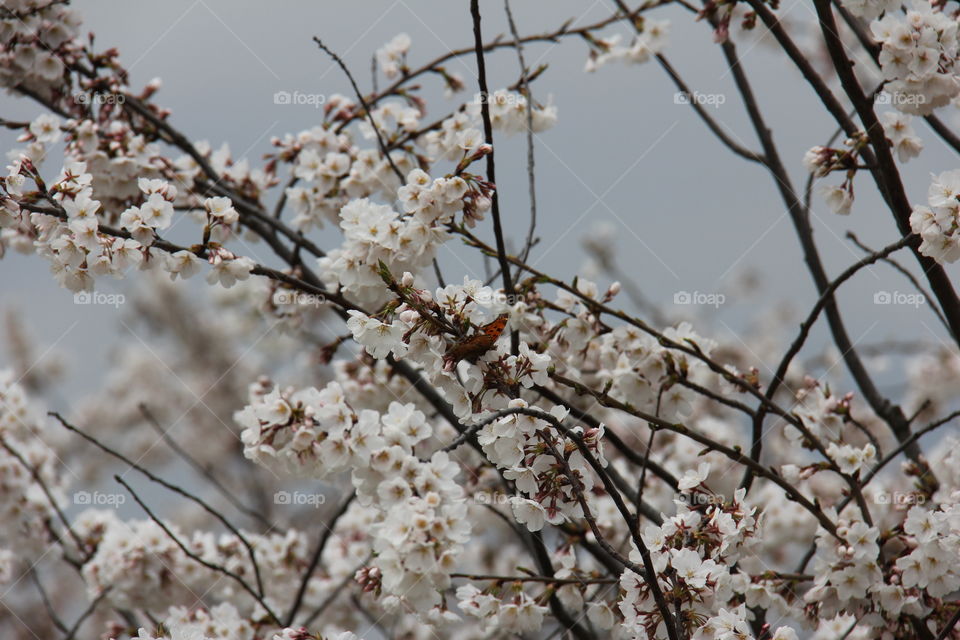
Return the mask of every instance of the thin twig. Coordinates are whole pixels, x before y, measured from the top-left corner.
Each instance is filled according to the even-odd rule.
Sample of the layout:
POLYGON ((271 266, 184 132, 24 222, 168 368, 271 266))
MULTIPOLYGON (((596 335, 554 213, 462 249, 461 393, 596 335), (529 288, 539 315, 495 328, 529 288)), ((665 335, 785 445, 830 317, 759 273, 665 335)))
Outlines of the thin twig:
MULTIPOLYGON (((528 72, 524 57, 524 49, 514 19, 509 0, 503 0, 510 30, 513 37, 521 74, 519 88, 527 103, 526 119, 527 123, 526 137, 527 151, 527 174, 530 205, 530 221, 526 241, 520 258, 526 262, 532 249, 537 221, 537 211, 535 165, 534 141, 533 136, 533 97, 528 78, 528 72)), ((519 268, 514 280, 520 279, 520 270, 519 268)))
POLYGON ((347 77, 364 111, 375 134, 382 153, 395 174, 402 184, 405 180, 404 176, 393 160, 372 113, 370 106, 367 102, 359 88, 352 74, 347 66, 340 56, 327 47, 316 35, 313 39, 322 50, 330 56, 341 69, 347 77))
POLYGON ((113 449, 69 423, 59 414, 55 412, 48 413, 57 419, 65 428, 77 434, 106 453, 120 460, 147 477, 151 481, 160 485, 175 493, 192 501, 218 520, 232 533, 238 538, 247 550, 255 576, 259 595, 264 596, 263 584, 258 564, 253 546, 239 530, 225 517, 202 499, 171 483, 159 477, 121 453, 113 449))
POLYGON ((318 543, 308 566, 304 573, 293 603, 285 621, 284 626, 288 627, 292 625, 301 606, 309 583, 317 566, 318 566, 323 552, 334 531, 337 522, 349 508, 356 496, 356 492, 352 492, 337 509, 330 519, 330 524, 325 525, 325 530, 318 543))
MULTIPOLYGON (((484 137, 486 144, 493 146, 493 135, 489 104, 489 93, 486 75, 486 68, 481 28, 481 17, 479 7, 479 0, 471 0, 470 5, 473 27, 477 63, 481 105, 481 113, 484 130, 484 137)), ((491 209, 499 264, 505 292, 511 298, 515 293, 514 287, 506 257, 506 251, 499 205, 499 189, 496 185, 495 168, 495 152, 491 149, 486 158, 487 180, 494 185, 491 209)), ((527 106, 532 109, 532 104, 527 106)))
POLYGON ((365 566, 370 558, 368 557, 345 576, 338 584, 307 618, 303 623, 303 626, 308 628, 312 626, 316 619, 322 615, 339 596, 344 588, 354 580, 355 574, 365 566))
MULTIPOLYGON (((89 556, 83 542, 73 529, 64 514, 46 483, 41 476, 38 469, 32 465, 14 448, 9 444, 3 436, 0 436, 0 445, 18 461, 31 475, 41 490, 60 521, 76 545, 78 551, 86 560, 89 556)), ((51 534, 54 534, 51 529, 51 534)))
POLYGON ((150 426, 155 430, 169 447, 199 473, 205 477, 220 493, 240 511, 246 515, 258 521, 269 530, 273 528, 272 524, 260 513, 244 505, 210 470, 202 465, 176 442, 162 427, 145 403, 140 403, 138 407, 150 426))
MULTIPOLYGON (((925 300, 930 302, 929 306, 938 319, 948 332, 950 328, 938 305, 936 300, 921 284, 918 279, 897 261, 888 257, 883 257, 882 261, 890 264, 893 268, 906 277, 911 284, 923 295, 925 300)), ((867 253, 872 253, 874 250, 860 241, 854 232, 848 231, 846 235, 857 247, 867 253)))
POLYGON ((157 517, 123 478, 116 473, 113 478, 126 489, 151 520, 158 525, 186 556, 211 570, 222 574, 234 580, 262 606, 265 611, 276 624, 282 624, 279 619, 260 594, 251 587, 243 577, 221 565, 207 561, 190 550, 169 528, 166 524, 157 517))
POLYGON ((54 626, 64 634, 68 633, 68 629, 65 625, 59 618, 51 603, 48 595, 40 580, 35 568, 31 567, 29 570, 29 574, 40 594, 41 600, 54 626))
POLYGON ((84 621, 92 615, 97 607, 109 593, 113 585, 106 588, 97 595, 74 623, 66 634, 63 640, 73 640, 84 621))

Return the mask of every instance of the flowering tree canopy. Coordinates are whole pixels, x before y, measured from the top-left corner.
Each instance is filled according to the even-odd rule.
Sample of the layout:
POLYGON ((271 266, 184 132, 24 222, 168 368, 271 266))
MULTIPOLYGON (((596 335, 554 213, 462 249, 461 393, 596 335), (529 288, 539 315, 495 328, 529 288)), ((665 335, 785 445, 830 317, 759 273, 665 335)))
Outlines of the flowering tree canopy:
MULTIPOLYGON (((801 0, 807 19, 788 20, 775 0, 610 2, 608 18, 524 33, 506 4, 462 2, 473 29, 458 35, 464 46, 427 61, 404 33, 375 50, 372 89, 318 35, 314 44, 353 87, 350 95, 319 94, 316 126, 272 139, 272 152, 256 164, 184 134, 162 100, 159 81, 132 87, 120 53, 88 36, 69 0, 6 0, 0 8, 0 84, 38 111, 31 121, 0 120, 17 138, 0 185, 0 250, 26 253, 80 303, 101 299, 97 284, 117 278, 138 282, 128 317, 152 336, 118 348, 100 391, 64 411, 47 413, 57 372, 36 366, 31 339, 11 320, 9 364, 0 368, 0 628, 3 638, 306 640, 310 638, 623 638, 685 640, 960 639, 960 452, 955 431, 960 387, 960 299, 947 270, 960 256, 960 168, 930 166, 929 193, 908 193, 900 170, 934 140, 960 154, 960 137, 942 117, 960 105, 960 6, 947 0, 801 0), (708 133, 758 175, 768 174, 795 231, 818 300, 784 339, 779 326, 728 339, 645 302, 635 279, 619 276, 609 234, 583 233, 595 274, 549 273, 537 267, 538 233, 536 138, 563 123, 559 107, 535 91, 543 66, 529 65, 531 47, 569 42, 587 47, 584 73, 603 74, 611 63, 661 68, 708 133), (875 304, 914 303, 918 323, 937 323, 936 344, 881 344, 879 356, 898 355, 897 390, 884 387, 838 303, 848 280, 880 261, 895 266, 911 293, 877 292, 875 304), (768 54, 816 98, 837 133, 810 141, 803 157, 783 157, 738 53, 761 38, 777 52, 768 54), (706 41, 728 65, 729 99, 741 105, 753 132, 745 143, 710 111, 728 95, 698 93, 671 63, 668 19, 700 21, 706 41), (883 207, 857 212, 896 232, 880 250, 855 242, 858 258, 831 275, 814 240, 810 209, 815 201, 844 216, 855 210, 854 185, 878 195, 883 207), (496 175, 499 142, 512 135, 526 142, 530 210, 527 236, 507 242, 496 175), (440 249, 485 259, 486 277, 440 268, 440 249), (837 352, 826 368, 809 359, 808 336, 822 323, 837 352), (519 70, 511 87, 487 86, 492 59, 519 70), (485 33, 484 17, 504 10, 510 33, 485 33), (428 107, 424 86, 438 83, 451 104, 428 107), (457 57, 476 66, 468 79, 444 66, 457 57), (322 228, 336 231, 335 244, 319 240, 322 228), (806 168, 804 186, 790 176, 806 168)), ((723 304, 723 295, 677 292, 676 304, 723 304)))

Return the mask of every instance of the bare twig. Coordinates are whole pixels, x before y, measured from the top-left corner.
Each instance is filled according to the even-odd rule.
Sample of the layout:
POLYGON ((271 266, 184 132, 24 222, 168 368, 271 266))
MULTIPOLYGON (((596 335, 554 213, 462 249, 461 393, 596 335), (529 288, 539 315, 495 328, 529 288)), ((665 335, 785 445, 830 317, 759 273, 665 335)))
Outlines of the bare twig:
POLYGON ((393 160, 374 117, 370 106, 364 97, 357 84, 352 74, 341 57, 324 44, 316 35, 313 39, 322 51, 328 54, 341 69, 347 77, 368 119, 377 139, 382 154, 401 183, 401 185, 404 181, 404 176, 393 160))
MULTIPOLYGON (((493 135, 489 104, 489 92, 487 84, 485 58, 481 27, 481 16, 479 8, 479 0, 471 0, 470 5, 473 27, 481 105, 481 114, 483 123, 485 143, 493 146, 493 135)), ((499 190, 496 186, 495 165, 495 153, 492 149, 486 156, 487 180, 495 186, 492 196, 491 214, 493 222, 499 264, 505 292, 511 298, 515 293, 513 282, 510 273, 509 264, 506 259, 506 252, 499 205, 499 190)), ((528 109, 532 109, 532 105, 528 105, 528 109)))
MULTIPOLYGON (((533 135, 533 98, 528 77, 528 72, 524 57, 524 51, 511 9, 509 0, 504 0, 504 6, 510 30, 513 37, 521 74, 519 89, 527 102, 526 118, 527 122, 526 138, 527 150, 527 174, 530 205, 530 221, 526 241, 520 258, 526 263, 532 248, 537 221, 537 211, 534 144, 533 135)), ((520 272, 519 267, 514 280, 520 279, 520 272)))
POLYGON ((331 516, 329 524, 325 525, 325 530, 318 542, 309 564, 302 577, 300 585, 290 610, 283 625, 288 627, 292 625, 301 606, 308 586, 319 563, 323 552, 334 531, 337 522, 345 513, 356 497, 356 493, 352 492, 341 504, 335 513, 331 516))
POLYGON ((262 607, 273 622, 279 625, 282 623, 263 598, 261 594, 254 590, 243 577, 221 565, 207 561, 190 550, 169 528, 166 524, 155 515, 139 496, 121 476, 114 474, 114 479, 126 489, 151 520, 159 526, 187 557, 215 572, 220 573, 234 580, 262 607))
MULTIPOLYGON (((250 559, 255 576, 259 596, 264 596, 263 584, 258 564, 253 546, 239 530, 222 514, 200 498, 161 478, 121 453, 113 449, 69 423, 55 411, 48 414, 57 419, 66 429, 77 434, 101 450, 123 462, 145 476, 151 481, 195 503, 219 521, 232 533, 239 539, 246 549, 250 559)), ((120 480, 121 484, 127 485, 120 480)))
POLYGON ((205 477, 223 496, 241 512, 262 524, 268 530, 274 527, 261 513, 246 506, 207 468, 202 465, 176 442, 159 423, 156 418, 145 404, 141 402, 138 406, 148 423, 160 436, 169 447, 199 473, 205 477))

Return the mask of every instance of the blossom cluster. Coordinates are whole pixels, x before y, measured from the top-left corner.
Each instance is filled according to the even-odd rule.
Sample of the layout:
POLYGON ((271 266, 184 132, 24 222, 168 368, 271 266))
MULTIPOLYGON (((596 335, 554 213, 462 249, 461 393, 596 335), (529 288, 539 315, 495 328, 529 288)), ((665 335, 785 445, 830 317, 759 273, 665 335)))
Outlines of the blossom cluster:
POLYGON ((331 383, 321 390, 309 389, 281 393, 278 387, 266 392, 265 381, 251 389, 251 403, 235 416, 244 429, 245 456, 277 470, 324 478, 349 470, 360 503, 376 510, 381 515, 372 527, 374 568, 364 573, 366 589, 386 592, 424 612, 440 603, 438 591, 446 587, 461 545, 468 540, 470 531, 462 489, 454 480, 460 469, 443 451, 435 452, 427 462, 414 455, 414 448, 433 433, 423 414, 412 405, 393 402, 384 414, 368 409, 356 413, 347 403, 339 384, 331 383))
MULTIPOLYGON (((340 209, 353 199, 381 194, 393 198, 399 185, 390 165, 391 160, 397 167, 408 171, 413 168, 408 158, 399 151, 392 152, 389 160, 373 149, 361 149, 354 145, 348 132, 336 133, 333 128, 319 126, 273 140, 280 159, 291 163, 293 176, 298 183, 285 189, 285 197, 296 214, 290 223, 296 228, 305 231, 322 226, 325 221, 338 222, 340 209)), ((346 98, 333 95, 327 106, 350 104, 346 98)))
MULTIPOLYGON (((244 540, 252 546, 266 594, 263 601, 274 610, 287 605, 286 595, 297 589, 301 578, 300 571, 309 558, 310 546, 304 533, 291 529, 284 532, 263 535, 250 532, 242 533, 243 539, 234 534, 218 535, 201 529, 186 535, 176 525, 149 520, 123 521, 112 511, 89 509, 76 516, 75 530, 92 554, 81 570, 91 599, 102 594, 118 606, 163 611, 170 607, 182 607, 194 604, 196 593, 206 593, 210 599, 231 603, 248 620, 262 620, 266 613, 261 604, 255 600, 235 581, 189 557, 181 548, 181 544, 209 564, 224 567, 246 580, 255 581, 254 569, 244 540), (281 594, 284 599, 273 599, 270 593, 281 594)), ((318 576, 312 578, 304 595, 308 606, 317 606, 340 577, 318 576)))
POLYGON ((960 257, 960 199, 960 169, 941 173, 933 178, 928 191, 928 206, 914 206, 910 219, 911 230, 922 238, 919 251, 940 263, 953 263, 960 257))
POLYGON ((60 473, 57 455, 48 443, 53 440, 43 419, 10 368, 0 371, 0 550, 4 551, 2 576, 9 578, 21 561, 39 557, 58 533, 51 527, 57 518, 55 510, 63 500, 67 483, 60 473), (17 554, 7 547, 17 541, 17 554))
MULTIPOLYGON (((815 582, 804 598, 808 606, 820 616, 831 618, 847 611, 857 610, 863 613, 862 625, 878 629, 900 629, 899 633, 912 634, 916 619, 925 619, 939 600, 960 587, 960 577, 950 559, 954 556, 958 541, 957 504, 953 498, 939 506, 917 505, 909 509, 904 520, 902 512, 896 516, 896 525, 890 534, 882 536, 878 527, 869 525, 856 517, 840 518, 838 528, 839 540, 821 531, 817 539, 817 556, 814 562, 815 582)), ((886 523, 893 514, 884 514, 886 523)))
POLYGON ((79 54, 79 48, 73 40, 78 34, 81 21, 76 11, 62 3, 45 0, 12 0, 4 3, 4 11, 0 16, 0 30, 3 34, 3 46, 0 58, 0 84, 7 87, 23 82, 44 94, 60 84, 65 70, 64 59, 69 59, 79 54))
MULTIPOLYGON (((730 502, 689 500, 679 501, 676 515, 664 519, 663 525, 650 524, 643 530, 642 541, 648 552, 669 611, 680 613, 672 619, 698 639, 719 638, 729 640, 751 636, 745 607, 759 606, 784 615, 790 610, 775 581, 753 579, 744 571, 731 572, 731 568, 739 563, 744 568, 756 564, 749 552, 755 538, 761 537, 760 525, 755 517, 756 509, 744 504, 745 491, 739 489, 730 502)), ((632 637, 651 637, 666 625, 650 584, 630 568, 621 574, 620 585, 624 593, 618 605, 632 637)), ((697 471, 686 474, 679 484, 680 489, 693 495, 711 495, 703 484, 709 473, 709 465, 703 464, 697 471)), ((788 627, 776 630, 779 638, 797 638, 788 627)), ((643 556, 634 547, 629 559, 640 565, 643 556)))
MULTIPOLYGON (((947 104, 960 93, 960 80, 956 75, 955 67, 958 50, 958 24, 956 19, 937 9, 928 0, 914 0, 904 16, 890 12, 870 25, 873 37, 882 47, 879 60, 886 83, 884 88, 893 97, 893 105, 901 111, 918 115, 929 115, 937 108, 947 104)), ((869 3, 872 14, 887 7, 888 3, 869 3)))
MULTIPOLYGON (((532 119, 533 131, 540 132, 552 127, 557 119, 557 109, 554 105, 529 107, 526 97, 517 92, 500 89, 483 98, 479 95, 463 109, 445 118, 436 126, 422 127, 422 120, 425 114, 421 105, 385 100, 370 110, 369 120, 361 119, 358 128, 365 139, 375 143, 382 136, 388 146, 389 159, 375 149, 363 149, 355 144, 349 132, 341 130, 336 120, 355 116, 358 104, 340 95, 331 96, 326 105, 327 124, 276 139, 272 143, 278 148, 277 159, 291 164, 295 183, 285 189, 285 196, 296 214, 292 222, 295 228, 308 230, 327 221, 339 223, 341 209, 351 202, 380 195, 393 202, 404 183, 397 177, 397 171, 406 176, 408 187, 411 180, 408 174, 418 167, 411 147, 405 145, 412 142, 421 148, 431 163, 443 159, 458 163, 458 170, 452 178, 457 178, 468 164, 488 152, 479 129, 481 119, 480 104, 488 103, 493 127, 508 134, 526 129, 528 115, 532 119)), ((403 47, 392 43, 387 48, 395 58, 403 47)), ((483 203, 471 208, 467 199, 468 211, 483 211, 483 203)), ((384 69, 393 69, 384 58, 384 69)))
POLYGON ((330 287, 338 287, 362 304, 371 305, 384 302, 387 293, 376 266, 382 262, 393 270, 417 272, 432 261, 439 246, 450 237, 444 225, 468 206, 475 212, 490 205, 483 186, 469 183, 461 177, 431 179, 422 170, 410 171, 405 185, 398 194, 406 214, 400 214, 388 205, 377 204, 365 198, 351 201, 340 210, 340 226, 344 233, 345 243, 318 260, 320 273, 330 287))
MULTIPOLYGON (((0 12, 0 84, 22 83, 59 113, 7 126, 21 131, 0 188, 0 244, 47 258, 59 283, 72 291, 90 291, 100 276, 121 277, 136 268, 150 285, 133 312, 167 341, 161 358, 144 343, 118 349, 103 392, 79 406, 80 430, 115 458, 176 474, 184 461, 244 525, 221 532, 224 515, 199 499, 172 518, 126 519, 112 510, 68 510, 62 466, 92 485, 107 478, 100 459, 62 444, 27 398, 32 360, 17 351, 18 369, 0 372, 0 583, 15 584, 33 560, 42 605, 85 592, 91 617, 75 636, 118 639, 357 640, 351 629, 399 637, 548 636, 567 626, 617 638, 663 638, 671 625, 685 638, 797 640, 799 624, 819 638, 916 637, 918 623, 936 632, 950 622, 960 573, 951 561, 960 549, 960 447, 950 438, 935 448, 936 481, 918 457, 874 480, 890 451, 908 445, 878 416, 814 377, 813 366, 793 362, 778 394, 767 394, 757 365, 777 355, 767 330, 749 346, 707 338, 678 316, 649 322, 607 307, 621 292, 620 282, 599 286, 595 276, 558 280, 510 257, 520 275, 500 289, 470 275, 452 283, 428 268, 451 237, 492 256, 476 225, 491 207, 496 187, 476 169, 494 152, 481 130, 485 114, 499 135, 543 131, 557 122, 557 108, 507 88, 478 95, 432 122, 412 80, 411 39, 402 33, 376 52, 376 67, 391 83, 364 97, 329 96, 314 127, 276 139, 261 169, 205 142, 180 143, 166 110, 152 103, 156 80, 135 97, 114 50, 98 54, 77 38, 77 20, 61 1, 14 0, 0 12), (273 270, 227 247, 264 239, 286 266, 273 270), (337 494, 340 507, 310 513, 280 492, 313 485, 312 507, 337 494), (311 233, 328 222, 344 237, 329 253, 314 247, 311 233), (744 418, 764 426, 760 406, 769 413, 760 456, 750 450, 744 418), (214 287, 201 304, 181 281, 203 270, 214 287), (51 149, 65 143, 61 174, 47 181, 40 172, 51 149), (194 223, 197 238, 181 248, 168 237, 181 220, 194 223), (169 158, 164 145, 172 140, 182 155, 169 158), (65 570, 47 581, 48 563, 65 570)), ((883 131, 902 163, 923 149, 906 113, 924 114, 955 96, 956 21, 935 4, 917 3, 901 17, 894 2, 849 1, 852 14, 874 21, 885 79, 900 111, 882 114, 883 131)), ((940 174, 910 220, 924 253, 946 263, 958 258, 960 171, 940 174)), ((960 377, 960 356, 948 347, 908 361, 905 408, 913 418, 947 415, 960 377)), ((815 146, 804 158, 813 176, 846 175, 825 193, 832 210, 848 214, 869 138, 858 132, 837 149, 815 146)), ((637 15, 629 43, 578 28, 590 48, 590 70, 612 61, 644 63, 666 47, 669 24, 637 15)), ((704 11, 722 42, 737 6, 722 3, 704 11)), ((439 65, 427 65, 451 93, 464 81, 439 65)))
POLYGON ((634 36, 628 44, 621 44, 622 37, 618 34, 608 38, 600 38, 594 37, 590 39, 591 48, 586 66, 586 71, 593 71, 606 64, 617 61, 634 64, 641 64, 647 62, 651 57, 661 53, 668 43, 669 29, 670 25, 669 21, 648 20, 644 21, 642 31, 634 36))

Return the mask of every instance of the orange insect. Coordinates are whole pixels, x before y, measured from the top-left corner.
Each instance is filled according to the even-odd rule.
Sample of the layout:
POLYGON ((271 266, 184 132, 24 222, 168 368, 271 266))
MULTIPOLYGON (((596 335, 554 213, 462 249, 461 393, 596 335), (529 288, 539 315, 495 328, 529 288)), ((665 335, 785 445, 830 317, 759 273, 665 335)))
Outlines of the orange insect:
POLYGON ((507 325, 509 314, 504 313, 498 316, 495 320, 478 328, 478 331, 471 336, 451 346, 444 355, 445 370, 451 370, 456 363, 464 359, 473 362, 493 347, 507 325))

